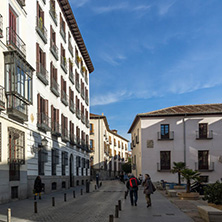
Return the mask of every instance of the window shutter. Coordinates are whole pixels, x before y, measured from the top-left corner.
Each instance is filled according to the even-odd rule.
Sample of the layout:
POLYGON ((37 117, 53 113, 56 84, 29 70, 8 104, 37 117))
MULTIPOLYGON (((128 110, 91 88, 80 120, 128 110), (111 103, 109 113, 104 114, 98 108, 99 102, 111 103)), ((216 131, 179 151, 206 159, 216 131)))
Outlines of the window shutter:
POLYGON ((52 88, 52 84, 53 74, 53 65, 51 61, 50 66, 50 74, 51 86, 52 88))
POLYGON ((61 75, 61 96, 62 98, 63 85, 63 79, 61 75))
POLYGON ((39 72, 39 64, 40 60, 39 62, 40 58, 39 47, 39 45, 40 44, 36 43, 36 61, 37 59, 36 64, 37 62, 36 67, 36 72, 39 72))
POLYGON ((41 121, 41 116, 40 109, 41 111, 40 102, 40 94, 38 94, 37 97, 37 105, 38 119, 38 123, 42 122, 41 121))
POLYGON ((52 104, 51 106, 51 117, 52 129, 55 129, 55 126, 54 121, 55 123, 54 116, 54 108, 52 104))
POLYGON ((40 12, 39 7, 39 3, 37 1, 37 18, 39 18, 39 10, 40 12))
POLYGON ((59 109, 56 109, 56 122, 59 123, 59 109))
POLYGON ((45 100, 45 114, 48 118, 48 100, 45 100))
POLYGON ((43 67, 46 68, 46 54, 47 53, 43 52, 43 67))

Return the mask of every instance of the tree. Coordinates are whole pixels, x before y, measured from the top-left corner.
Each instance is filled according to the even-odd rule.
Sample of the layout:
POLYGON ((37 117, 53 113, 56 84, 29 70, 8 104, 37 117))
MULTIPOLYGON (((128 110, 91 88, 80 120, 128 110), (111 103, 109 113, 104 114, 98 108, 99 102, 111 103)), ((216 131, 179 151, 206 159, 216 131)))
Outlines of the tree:
POLYGON ((178 173, 178 185, 181 185, 181 172, 184 168, 185 170, 185 163, 183 162, 173 162, 174 165, 172 170, 170 171, 173 173, 178 173))
POLYGON ((186 169, 188 168, 184 169, 181 171, 181 175, 186 179, 187 183, 186 192, 189 193, 190 193, 191 182, 192 180, 197 181, 201 180, 200 179, 200 173, 191 169, 186 169))
POLYGON ((126 174, 131 173, 131 163, 129 162, 122 164, 122 169, 126 174))

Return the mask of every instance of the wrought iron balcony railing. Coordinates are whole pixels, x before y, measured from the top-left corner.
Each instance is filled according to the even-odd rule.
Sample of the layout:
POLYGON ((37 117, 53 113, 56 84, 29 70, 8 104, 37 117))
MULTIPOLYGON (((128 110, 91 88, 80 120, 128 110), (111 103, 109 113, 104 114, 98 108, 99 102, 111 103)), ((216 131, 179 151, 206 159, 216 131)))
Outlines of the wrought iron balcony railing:
POLYGON ((86 122, 84 113, 81 113, 81 120, 84 125, 86 122))
POLYGON ((36 30, 39 35, 45 44, 47 43, 47 30, 44 25, 42 17, 36 17, 36 30))
POLYGON ((84 89, 85 88, 81 89, 81 96, 84 100, 85 98, 85 96, 84 89))
POLYGON ((89 99, 87 95, 85 98, 85 101, 88 106, 89 104, 89 99))
POLYGON ((5 110, 5 91, 4 87, 0 85, 0 110, 5 110))
POLYGON ((196 171, 200 171, 205 172, 214 171, 214 162, 210 162, 206 164, 202 164, 199 162, 200 163, 196 162, 195 163, 195 169, 196 171))
POLYGON ((77 139, 75 135, 74 134, 70 132, 70 142, 73 146, 74 145, 77 143, 77 139))
POLYGON ((69 51, 73 58, 73 47, 70 41, 68 43, 68 47, 69 51))
POLYGON ((208 140, 213 139, 213 130, 209 130, 205 133, 201 133, 200 131, 196 131, 196 139, 199 140, 208 140))
POLYGON ((69 107, 71 112, 74 113, 75 113, 75 105, 73 100, 70 100, 69 103, 69 107))
POLYGON ((51 78, 51 90, 58 98, 59 96, 59 84, 57 82, 54 78, 51 78))
POLYGON ((62 141, 65 142, 69 142, 69 132, 67 128, 62 128, 61 137, 62 141))
POLYGON ((62 70, 63 69, 66 74, 67 72, 67 62, 66 57, 62 56, 61 57, 61 64, 60 62, 61 66, 62 70))
POLYGON ((72 70, 69 70, 69 77, 70 81, 74 84, 74 75, 72 70))
POLYGON ((163 141, 168 140, 174 140, 174 131, 171 131, 167 134, 161 134, 161 132, 157 132, 157 136, 158 140, 165 140, 163 141))
POLYGON ((88 129, 90 126, 89 120, 90 119, 86 118, 86 125, 88 129))
POLYGON ((51 133, 56 136, 61 136, 61 125, 57 122, 55 121, 51 123, 51 133))
POLYGON ((18 52, 22 54, 25 58, 26 56, 26 45, 19 36, 13 29, 12 27, 8 27, 7 30, 7 46, 12 48, 14 50, 18 50, 18 52))
POLYGON ((25 0, 17 0, 21 7, 23 7, 27 4, 25 4, 25 0))
POLYGON ((57 15, 54 4, 56 3, 52 3, 54 2, 50 0, 50 8, 49 12, 55 24, 57 25, 57 15))
POLYGON ((46 113, 41 112, 37 114, 37 127, 42 130, 46 132, 49 131, 50 131, 50 119, 46 113))
POLYGON ((80 110, 77 106, 76 109, 76 115, 79 120, 81 117, 80 110))
POLYGON ((60 32, 60 33, 64 41, 66 42, 66 33, 63 27, 61 25, 60 32))
POLYGON ((44 66, 39 62, 37 62, 36 65, 36 74, 39 79, 46 85, 50 84, 49 83, 49 79, 48 72, 44 66))
POLYGON ((62 90, 61 95, 61 100, 65 106, 68 106, 68 96, 64 90, 62 90))
POLYGON ((50 42, 50 50, 53 55, 58 62, 58 48, 55 43, 55 41, 54 43, 51 39, 50 42))
POLYGON ((76 80, 75 85, 77 91, 80 92, 80 85, 78 80, 76 80))

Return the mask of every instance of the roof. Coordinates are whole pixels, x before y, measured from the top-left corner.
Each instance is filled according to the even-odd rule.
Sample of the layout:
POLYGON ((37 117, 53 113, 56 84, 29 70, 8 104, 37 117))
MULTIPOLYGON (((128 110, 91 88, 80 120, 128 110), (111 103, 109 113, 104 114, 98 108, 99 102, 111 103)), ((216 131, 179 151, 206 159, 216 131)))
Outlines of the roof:
POLYGON ((201 104, 199 105, 187 105, 175 106, 162 109, 145 113, 143 113, 137 114, 128 132, 129 133, 131 132, 134 126, 141 116, 142 117, 155 117, 174 116, 182 116, 201 115, 222 115, 222 104, 201 104))
POLYGON ((62 10, 73 36, 79 48, 84 60, 89 71, 91 74, 94 70, 94 68, 90 57, 88 52, 81 34, 75 18, 72 10, 68 0, 58 0, 58 2, 62 10))
POLYGON ((99 115, 90 113, 90 119, 104 119, 105 124, 107 128, 107 131, 116 136, 126 141, 126 142, 130 142, 129 141, 120 135, 118 134, 113 132, 113 130, 110 130, 106 116, 102 115, 99 115))

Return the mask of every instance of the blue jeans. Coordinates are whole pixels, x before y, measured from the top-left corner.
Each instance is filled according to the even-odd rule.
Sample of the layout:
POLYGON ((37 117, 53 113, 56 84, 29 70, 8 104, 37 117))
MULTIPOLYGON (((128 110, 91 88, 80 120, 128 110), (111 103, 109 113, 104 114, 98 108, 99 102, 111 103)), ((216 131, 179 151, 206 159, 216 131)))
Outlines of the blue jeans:
POLYGON ((131 204, 133 205, 134 204, 133 197, 134 195, 135 201, 135 205, 137 203, 138 197, 138 191, 136 190, 130 190, 130 196, 131 204))

